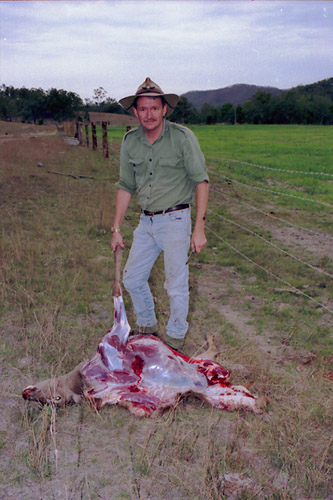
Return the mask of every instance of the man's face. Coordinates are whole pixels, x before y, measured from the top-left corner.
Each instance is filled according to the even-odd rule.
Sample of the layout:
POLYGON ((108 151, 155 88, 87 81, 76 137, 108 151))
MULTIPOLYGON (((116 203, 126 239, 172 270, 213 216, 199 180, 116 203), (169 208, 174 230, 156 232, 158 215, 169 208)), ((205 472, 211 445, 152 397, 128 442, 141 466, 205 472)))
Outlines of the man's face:
POLYGON ((167 105, 162 106, 162 102, 161 98, 157 97, 156 98, 150 97, 140 97, 137 101, 137 108, 134 108, 134 112, 140 123, 148 133, 160 129, 162 132, 162 127, 163 119, 167 111, 167 105))

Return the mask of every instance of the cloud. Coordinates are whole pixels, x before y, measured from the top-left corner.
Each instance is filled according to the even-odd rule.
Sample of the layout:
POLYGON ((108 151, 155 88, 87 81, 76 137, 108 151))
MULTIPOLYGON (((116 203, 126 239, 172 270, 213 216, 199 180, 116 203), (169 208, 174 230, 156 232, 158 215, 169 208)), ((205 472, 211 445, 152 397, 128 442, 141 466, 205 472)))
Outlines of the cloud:
POLYGON ((183 93, 189 90, 216 88, 236 83, 253 83, 264 85, 275 85, 285 88, 302 83, 309 83, 331 76, 329 63, 332 59, 333 35, 332 22, 333 6, 327 2, 315 1, 302 2, 284 1, 156 1, 120 1, 24 2, 0 2, 1 26, 1 80, 8 85, 49 88, 54 87, 76 91, 83 97, 91 96, 95 87, 103 86, 110 96, 118 98, 133 92, 147 75, 159 82, 165 90, 183 93))

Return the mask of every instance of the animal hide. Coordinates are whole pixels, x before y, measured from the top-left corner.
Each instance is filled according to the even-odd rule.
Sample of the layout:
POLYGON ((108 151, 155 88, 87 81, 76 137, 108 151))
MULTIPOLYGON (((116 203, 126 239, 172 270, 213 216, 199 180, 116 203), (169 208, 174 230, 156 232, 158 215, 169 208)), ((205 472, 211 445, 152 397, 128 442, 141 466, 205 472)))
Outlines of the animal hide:
POLYGON ((28 386, 23 391, 22 398, 58 406, 78 402, 84 397, 93 403, 98 409, 107 404, 118 404, 125 407, 136 416, 152 417, 157 415, 166 408, 175 405, 180 397, 189 394, 195 395, 210 405, 219 409, 231 410, 242 408, 257 410, 260 405, 258 399, 242 386, 232 386, 229 380, 230 372, 214 361, 203 356, 198 359, 191 358, 171 348, 158 338, 151 335, 137 335, 129 337, 130 327, 127 320, 123 299, 121 296, 114 298, 114 326, 100 341, 96 354, 90 361, 81 363, 69 374, 28 386))

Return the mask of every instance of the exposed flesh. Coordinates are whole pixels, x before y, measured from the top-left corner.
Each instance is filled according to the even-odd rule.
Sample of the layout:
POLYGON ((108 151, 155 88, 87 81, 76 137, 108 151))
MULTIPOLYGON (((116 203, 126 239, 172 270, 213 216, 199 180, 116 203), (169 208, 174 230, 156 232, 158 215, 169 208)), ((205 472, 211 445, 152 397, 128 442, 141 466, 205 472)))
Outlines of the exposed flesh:
POLYGON ((100 341, 95 356, 89 361, 81 364, 68 374, 56 379, 52 379, 29 386, 23 392, 23 398, 61 406, 69 402, 77 402, 84 396, 99 408, 106 404, 118 404, 127 408, 137 416, 154 417, 167 407, 175 405, 181 396, 192 393, 216 408, 231 410, 239 408, 257 409, 257 399, 244 387, 231 385, 229 381, 230 372, 211 359, 194 359, 172 349, 155 336, 147 335, 138 335, 129 338, 130 327, 128 323, 122 296, 114 297, 114 326, 100 341))

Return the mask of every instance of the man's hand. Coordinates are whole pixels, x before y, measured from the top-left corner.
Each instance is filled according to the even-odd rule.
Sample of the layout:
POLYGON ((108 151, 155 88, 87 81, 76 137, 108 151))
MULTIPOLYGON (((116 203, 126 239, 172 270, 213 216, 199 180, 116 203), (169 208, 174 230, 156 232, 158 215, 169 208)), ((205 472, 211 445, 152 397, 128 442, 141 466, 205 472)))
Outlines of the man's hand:
POLYGON ((125 246, 125 242, 120 232, 114 232, 112 233, 111 242, 111 246, 112 250, 115 254, 116 250, 116 249, 119 245, 123 250, 125 246))
POLYGON ((191 245, 192 251, 196 253, 200 253, 207 244, 207 240, 205 234, 205 222, 207 206, 209 194, 209 187, 208 182, 205 181, 196 185, 196 218, 191 240, 191 245))
POLYGON ((196 253, 200 253, 203 250, 207 243, 207 240, 205 234, 204 229, 198 229, 194 228, 191 239, 191 245, 192 251, 196 253))

